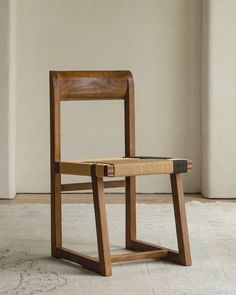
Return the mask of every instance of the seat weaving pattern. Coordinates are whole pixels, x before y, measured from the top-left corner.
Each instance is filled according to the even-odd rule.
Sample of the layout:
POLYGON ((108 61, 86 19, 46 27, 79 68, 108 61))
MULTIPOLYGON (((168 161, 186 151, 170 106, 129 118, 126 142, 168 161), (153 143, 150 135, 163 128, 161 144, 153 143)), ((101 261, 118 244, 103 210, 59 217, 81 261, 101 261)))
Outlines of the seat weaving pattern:
POLYGON ((109 177, 132 176, 158 174, 184 173, 192 170, 192 162, 186 159, 163 158, 145 157, 137 157, 133 158, 119 158, 91 159, 78 161, 62 162, 60 164, 60 173, 65 174, 80 175, 91 176, 91 169, 92 165, 96 165, 96 173, 98 177, 109 177))

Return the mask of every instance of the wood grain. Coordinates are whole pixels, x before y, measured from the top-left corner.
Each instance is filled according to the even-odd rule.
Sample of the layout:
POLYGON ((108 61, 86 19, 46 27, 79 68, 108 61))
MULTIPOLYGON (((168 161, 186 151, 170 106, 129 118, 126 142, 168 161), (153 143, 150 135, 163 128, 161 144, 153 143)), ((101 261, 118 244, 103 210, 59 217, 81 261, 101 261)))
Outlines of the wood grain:
POLYGON ((100 273, 99 263, 97 258, 96 258, 79 253, 65 248, 56 248, 57 256, 61 258, 72 262, 77 263, 81 265, 87 269, 91 270, 95 272, 100 273))
POLYGON ((168 251, 166 250, 151 250, 153 251, 148 251, 136 253, 129 253, 125 254, 113 255, 111 256, 111 260, 113 263, 118 262, 128 261, 135 260, 139 260, 148 259, 165 257, 168 253, 168 251))
MULTIPOLYGON (((61 190, 64 191, 74 191, 87 190, 92 189, 92 183, 88 182, 89 183, 76 183, 62 184, 61 186, 61 190)), ((126 182, 123 180, 120 180, 116 181, 104 181, 104 188, 113 188, 124 187, 126 186, 126 182)))
POLYGON ((58 71, 56 72, 52 72, 52 75, 55 75, 60 82, 60 100, 83 100, 100 99, 104 100, 109 99, 124 99, 127 92, 128 87, 127 80, 127 76, 131 75, 129 71, 58 71))

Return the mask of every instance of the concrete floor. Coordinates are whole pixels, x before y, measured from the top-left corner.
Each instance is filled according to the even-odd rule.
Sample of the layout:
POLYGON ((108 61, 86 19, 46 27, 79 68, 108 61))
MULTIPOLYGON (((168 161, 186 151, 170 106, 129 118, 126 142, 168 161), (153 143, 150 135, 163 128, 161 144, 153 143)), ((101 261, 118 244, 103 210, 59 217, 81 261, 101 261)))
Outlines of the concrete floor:
MULTIPOLYGON (((50 258, 50 218, 49 195, 18 195, 14 201, 0 201, 0 294, 22 295, 43 293, 52 295, 77 294, 89 295, 93 294, 102 295, 202 295, 236 295, 236 204, 235 200, 230 202, 210 200, 205 200, 199 196, 194 195, 186 196, 186 207, 193 266, 185 267, 159 259, 153 259, 141 261, 132 261, 125 263, 116 263, 112 265, 113 277, 102 277, 75 264, 56 259, 50 258)), ((70 202, 62 207, 63 225, 63 247, 97 257, 96 235, 93 205, 87 203, 91 202, 91 195, 73 195, 63 196, 64 202, 70 202), (85 201, 87 204, 77 204, 85 201)), ((173 208, 170 196, 166 195, 138 195, 138 202, 152 202, 153 205, 137 204, 137 228, 138 238, 148 242, 165 246, 173 249, 177 248, 173 208)), ((110 243, 112 254, 124 253, 125 237, 125 214, 124 205, 106 205, 108 219, 110 243)), ((107 195, 108 202, 120 202, 124 199, 119 195, 107 195)))

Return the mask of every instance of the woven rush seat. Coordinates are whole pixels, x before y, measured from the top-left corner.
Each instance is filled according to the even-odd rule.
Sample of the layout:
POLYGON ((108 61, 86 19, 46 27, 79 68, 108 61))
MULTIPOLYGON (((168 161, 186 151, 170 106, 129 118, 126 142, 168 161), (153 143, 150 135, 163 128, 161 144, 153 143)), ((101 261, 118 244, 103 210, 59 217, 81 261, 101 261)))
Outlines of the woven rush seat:
POLYGON ((192 161, 185 159, 166 158, 144 157, 134 157, 132 158, 110 158, 82 160, 65 162, 60 162, 60 173, 63 174, 80 175, 87 176, 91 176, 91 170, 92 166, 96 165, 96 177, 110 177, 131 176, 161 174, 184 173, 192 170, 192 161))

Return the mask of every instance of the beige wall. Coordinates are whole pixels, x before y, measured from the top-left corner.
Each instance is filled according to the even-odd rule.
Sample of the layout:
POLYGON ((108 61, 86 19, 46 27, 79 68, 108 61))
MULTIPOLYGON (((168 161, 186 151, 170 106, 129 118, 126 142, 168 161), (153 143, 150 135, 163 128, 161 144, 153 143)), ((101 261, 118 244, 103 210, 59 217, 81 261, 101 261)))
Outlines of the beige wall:
POLYGON ((2 188, 1 191, 1 198, 8 194, 9 187, 8 178, 9 169, 8 138, 8 113, 9 109, 8 102, 8 87, 9 79, 8 81, 9 65, 8 51, 9 21, 9 8, 8 1, 0 0, 0 25, 1 29, 0 40, 0 61, 1 59, 0 68, 0 108, 4 110, 0 117, 0 130, 1 134, 0 157, 0 183, 2 188))
POLYGON ((14 61, 13 52, 15 47, 14 44, 14 21, 15 17, 14 2, 13 0, 0 0, 0 31, 1 29, 0 38, 0 139, 0 198, 13 198, 15 195, 15 112, 14 93, 15 85, 13 85, 14 81, 14 69, 13 65, 14 61))
POLYGON ((203 83, 202 110, 202 192, 206 197, 219 198, 236 198, 236 192, 235 170, 236 152, 236 134, 235 130, 236 122, 236 93, 235 89, 236 65, 236 60, 235 56, 236 48, 236 20, 235 16, 236 8, 236 0, 228 0, 222 1, 218 0, 210 0, 208 1, 203 1, 204 15, 203 30, 203 83))
MULTIPOLYGON (((58 69, 70 70, 103 69, 130 69, 133 73, 136 85, 137 154, 186 157, 194 160, 194 171, 184 178, 187 192, 200 192, 200 56, 201 0, 149 0, 145 1, 129 0, 115 1, 69 0, 22 0, 17 2, 16 44, 17 48, 16 65, 17 133, 17 147, 16 170, 18 192, 49 192, 49 118, 48 71, 58 69)), ((119 156, 123 154, 123 131, 120 125, 122 121, 122 107, 119 103, 103 102, 90 103, 78 102, 63 105, 63 121, 65 125, 63 131, 63 158, 71 159, 92 156, 112 155, 119 156), (99 135, 101 127, 104 131, 99 135)), ((170 192, 168 176, 140 178, 137 189, 141 192, 170 192)))

